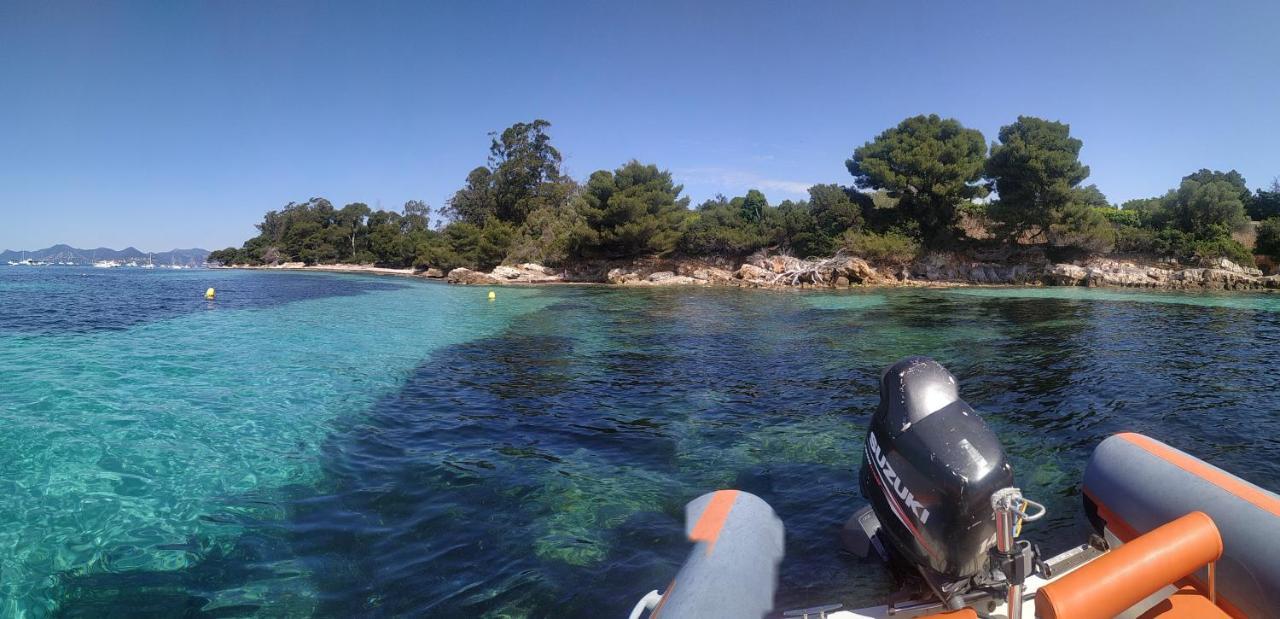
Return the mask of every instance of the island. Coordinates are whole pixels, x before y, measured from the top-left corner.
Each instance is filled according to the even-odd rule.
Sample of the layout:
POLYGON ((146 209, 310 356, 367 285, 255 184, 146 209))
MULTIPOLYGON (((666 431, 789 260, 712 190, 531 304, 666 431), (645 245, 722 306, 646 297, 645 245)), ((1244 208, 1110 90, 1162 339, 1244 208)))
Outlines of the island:
POLYGON ((487 163, 470 171, 463 186, 439 210, 415 199, 396 212, 354 203, 338 208, 322 197, 293 203, 265 215, 254 238, 208 255, 212 264, 226 267, 319 269, 417 275, 463 284, 599 283, 621 285, 716 285, 765 288, 800 287, 1006 285, 1078 285, 1184 289, 1280 289, 1280 181, 1253 191, 1239 172, 1199 169, 1162 195, 1113 205, 1095 185, 1084 185, 1091 171, 1079 158, 1082 143, 1063 122, 1024 116, 1001 128, 995 143, 954 119, 924 114, 908 118, 854 149, 845 164, 852 182, 812 185, 807 199, 773 203, 758 189, 733 198, 718 196, 693 207, 668 170, 634 160, 579 181, 562 172, 562 154, 552 145, 547 120, 521 122, 491 136, 487 163))

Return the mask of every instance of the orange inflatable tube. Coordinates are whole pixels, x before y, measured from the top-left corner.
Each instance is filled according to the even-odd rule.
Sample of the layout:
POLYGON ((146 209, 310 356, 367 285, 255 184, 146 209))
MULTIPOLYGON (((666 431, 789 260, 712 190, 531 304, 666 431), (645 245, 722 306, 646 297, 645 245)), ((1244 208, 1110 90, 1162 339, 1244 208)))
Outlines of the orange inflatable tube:
POLYGON ((1038 590, 1035 602, 1037 616, 1043 619, 1109 619, 1124 611, 1166 586, 1174 583, 1222 556, 1223 546, 1217 527, 1209 516, 1199 511, 1189 513, 1136 538, 1038 590))

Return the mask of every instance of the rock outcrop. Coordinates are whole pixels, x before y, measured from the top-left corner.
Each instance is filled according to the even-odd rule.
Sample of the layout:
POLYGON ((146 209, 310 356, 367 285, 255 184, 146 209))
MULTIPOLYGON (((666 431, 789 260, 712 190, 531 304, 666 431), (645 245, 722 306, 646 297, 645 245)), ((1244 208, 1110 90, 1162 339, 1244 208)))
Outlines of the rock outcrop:
POLYGON ((683 275, 687 275, 695 280, 699 280, 714 284, 723 284, 729 282, 735 278, 732 272, 716 267, 703 267, 690 270, 686 273, 677 271, 683 275))
POLYGON ((1042 273, 1046 272, 1042 257, 1034 256, 1023 261, 1001 262, 990 262, 975 260, 950 252, 933 252, 926 255, 911 265, 910 272, 914 277, 932 282, 958 282, 988 285, 1010 285, 1032 283, 1039 283, 1042 273))
POLYGON ((753 264, 748 263, 742 265, 734 274, 735 278, 746 281, 763 281, 772 279, 773 272, 753 264))
POLYGON ((472 285, 481 285, 502 283, 503 281, 488 274, 461 267, 448 271, 446 279, 449 283, 472 285))
MULTIPOLYGON (((1021 285, 1034 285, 1223 290, 1280 289, 1280 274, 1264 277, 1258 268, 1240 266, 1226 259, 1216 259, 1188 269, 1170 261, 1145 263, 1107 258, 1093 258, 1071 263, 1049 263, 1040 252, 1024 252, 1013 255, 991 255, 975 257, 953 252, 933 252, 906 266, 876 266, 861 258, 844 256, 813 260, 799 259, 791 256, 755 254, 731 271, 732 262, 649 258, 628 262, 617 261, 580 265, 567 273, 532 263, 498 266, 488 274, 463 268, 451 270, 446 277, 450 283, 483 285, 504 284, 530 284, 568 281, 597 282, 628 286, 662 286, 813 287, 892 286, 1021 285)), ((442 276, 438 271, 427 270, 426 276, 442 276)))
POLYGON ((1085 268, 1072 264, 1054 264, 1047 267, 1044 274, 1045 282, 1051 285, 1066 286, 1071 286, 1080 285, 1086 281, 1088 272, 1085 268))
POLYGON ((851 284, 872 284, 884 281, 884 276, 863 259, 859 258, 851 258, 844 262, 836 275, 837 280, 842 277, 851 284))
POLYGON ((665 261, 652 261, 612 268, 606 274, 604 279, 608 283, 618 285, 648 286, 711 285, 726 285, 732 282, 734 274, 727 270, 698 261, 681 262, 665 261))
POLYGON ((490 275, 495 278, 510 283, 542 283, 563 281, 562 275, 552 269, 533 263, 525 263, 515 266, 508 266, 504 265, 496 267, 491 271, 490 275))
POLYGON ((609 271, 606 277, 606 282, 617 285, 646 286, 658 285, 663 286, 688 285, 704 285, 710 282, 705 279, 700 279, 685 275, 680 275, 672 271, 658 271, 645 275, 641 273, 620 268, 616 268, 609 271))
MULTIPOLYGON (((547 283, 563 281, 563 275, 555 270, 532 263, 528 263, 510 267, 506 265, 495 267, 489 274, 464 268, 457 268, 449 271, 446 278, 449 283, 480 285, 532 283, 547 283)), ((429 270, 427 276, 431 276, 429 270)))
POLYGON ((620 268, 615 268, 608 271, 606 278, 606 282, 610 284, 619 285, 626 284, 630 282, 642 280, 639 274, 620 268))
POLYGON ((1144 265, 1133 262, 1108 259, 1098 259, 1087 261, 1084 265, 1068 264, 1052 264, 1044 272, 1044 282, 1052 285, 1108 287, 1223 290, 1239 290, 1260 289, 1273 287, 1270 278, 1264 277, 1259 269, 1240 266, 1223 257, 1206 263, 1206 267, 1180 268, 1175 264, 1144 265))

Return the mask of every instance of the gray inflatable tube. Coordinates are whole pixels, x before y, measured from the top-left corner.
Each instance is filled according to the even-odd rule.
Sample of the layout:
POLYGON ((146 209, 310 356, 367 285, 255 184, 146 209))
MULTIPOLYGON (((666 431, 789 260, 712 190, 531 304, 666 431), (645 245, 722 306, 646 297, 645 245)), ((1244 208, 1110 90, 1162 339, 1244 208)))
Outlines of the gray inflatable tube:
MULTIPOLYGON (((1213 519, 1223 539, 1223 555, 1217 564, 1216 583, 1220 606, 1232 616, 1280 618, 1280 496, 1158 441, 1139 434, 1125 433, 1109 437, 1096 448, 1086 468, 1083 481, 1086 509, 1095 526, 1102 527, 1124 542, 1192 511, 1203 511, 1213 519)), ((1192 577, 1202 588, 1207 580, 1207 570, 1202 570, 1192 577)))
POLYGON ((784 531, 782 522, 765 501, 750 493, 734 490, 721 490, 700 496, 686 506, 686 535, 695 545, 682 567, 664 593, 653 592, 632 612, 632 617, 638 617, 645 607, 653 608, 649 619, 738 619, 759 618, 772 609, 778 565, 784 555, 784 531))

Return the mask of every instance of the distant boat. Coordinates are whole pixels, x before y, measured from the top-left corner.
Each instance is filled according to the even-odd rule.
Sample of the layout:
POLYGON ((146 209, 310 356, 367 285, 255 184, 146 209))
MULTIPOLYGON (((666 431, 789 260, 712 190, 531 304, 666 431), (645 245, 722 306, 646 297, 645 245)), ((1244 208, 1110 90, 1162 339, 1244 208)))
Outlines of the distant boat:
POLYGON ((26 257, 26 253, 27 252, 23 251, 23 260, 16 262, 10 262, 11 265, 24 266, 35 266, 42 263, 36 263, 26 257))
POLYGON ((154 269, 155 265, 153 263, 152 254, 148 253, 148 259, 147 263, 141 266, 141 268, 148 269, 154 269))
POLYGON ((114 268, 120 266, 119 262, 111 260, 96 260, 96 249, 93 254, 93 260, 92 264, 94 268, 114 268))

